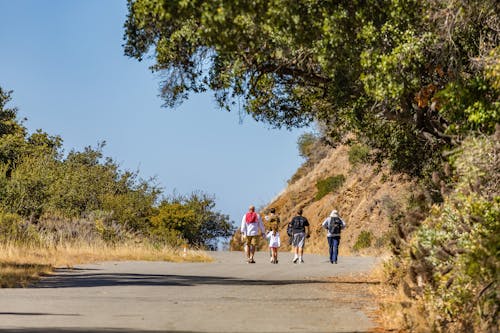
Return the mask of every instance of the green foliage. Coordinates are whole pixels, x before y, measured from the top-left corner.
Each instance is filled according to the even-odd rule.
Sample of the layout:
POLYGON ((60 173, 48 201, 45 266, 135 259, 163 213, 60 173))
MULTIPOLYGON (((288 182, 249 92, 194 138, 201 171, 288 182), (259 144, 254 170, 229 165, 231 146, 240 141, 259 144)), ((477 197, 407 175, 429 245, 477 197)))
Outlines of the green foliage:
POLYGON ((265 120, 276 126, 300 126, 313 120, 314 113, 326 111, 336 99, 322 98, 326 94, 339 96, 337 105, 342 105, 359 85, 356 80, 356 69, 351 60, 356 57, 357 50, 346 48, 357 35, 351 24, 358 19, 356 5, 342 4, 333 5, 316 1, 268 1, 260 0, 249 4, 231 1, 192 3, 159 2, 149 0, 129 1, 129 14, 126 24, 126 36, 125 54, 140 59, 154 46, 157 55, 154 69, 165 72, 168 79, 162 83, 162 94, 167 104, 172 105, 187 97, 189 91, 215 90, 217 101, 225 108, 234 107, 236 98, 244 97, 246 110, 258 120, 265 120), (204 71, 199 69, 209 64, 210 68, 204 71))
POLYGON ((319 200, 324 197, 324 196, 337 190, 342 187, 342 186, 345 181, 345 177, 342 173, 338 175, 332 176, 325 179, 319 180, 316 182, 317 193, 315 197, 315 200, 319 200))
POLYGON ((55 161, 49 156, 28 156, 18 159, 16 168, 12 171, 7 183, 5 196, 0 199, 4 210, 12 212, 31 219, 40 217, 44 211, 51 193, 49 189, 54 180, 54 173, 55 161))
POLYGON ((360 144, 356 144, 352 146, 351 145, 348 155, 349 162, 354 166, 360 163, 368 163, 370 160, 370 149, 368 146, 360 144))
POLYGON ((298 137, 297 143, 299 154, 299 155, 307 160, 309 160, 314 152, 315 144, 318 140, 318 137, 312 133, 305 133, 298 137))
POLYGON ((33 226, 28 224, 23 221, 22 217, 16 214, 6 213, 0 210, 0 242, 30 243, 38 242, 38 234, 33 226))
POLYGON ((78 240, 91 242, 97 239, 107 242, 114 243, 133 237, 142 240, 146 237, 176 246, 185 241, 200 246, 211 245, 220 238, 227 237, 233 232, 228 216, 214 211, 215 199, 203 194, 194 194, 189 197, 176 197, 162 202, 158 208, 157 201, 161 193, 154 179, 146 180, 139 179, 138 172, 122 171, 112 159, 103 157, 104 141, 95 148, 87 147, 81 151, 71 150, 65 158, 62 153, 62 138, 46 134, 40 130, 28 136, 25 129, 16 119, 16 109, 9 109, 5 106, 10 100, 10 93, 5 93, 0 88, 0 213, 0 231, 3 235, 0 241, 37 241, 43 239, 44 244, 53 245, 78 240))
POLYGON ((381 161, 385 159, 389 160, 393 171, 400 172, 405 172, 414 176, 422 177, 428 169, 435 170, 436 162, 441 160, 441 156, 438 148, 435 144, 427 144, 419 138, 419 132, 415 127, 393 121, 380 121, 374 120, 366 125, 365 132, 370 138, 368 141, 369 145, 379 150, 376 156, 376 160, 381 161))
POLYGON ((365 248, 369 248, 370 247, 372 243, 373 235, 371 231, 362 230, 358 237, 354 245, 353 244, 353 249, 354 251, 358 251, 365 248))
POLYGON ((0 237, 2 237, 2 241, 9 240, 11 237, 15 239, 17 238, 20 230, 20 226, 22 222, 21 217, 15 214, 0 212, 0 237))
POLYGON ((233 229, 228 216, 213 210, 215 206, 214 198, 202 193, 193 193, 189 197, 183 196, 175 196, 169 199, 163 200, 159 207, 157 214, 151 217, 151 233, 159 240, 172 244, 181 244, 185 242, 193 245, 202 246, 212 245, 219 237, 230 237, 233 233, 233 229))
POLYGON ((498 316, 499 307, 498 298, 498 255, 500 251, 500 196, 498 192, 499 171, 499 146, 493 137, 468 138, 462 146, 462 150, 454 159, 457 180, 456 191, 447 196, 442 206, 434 206, 431 215, 416 232, 410 242, 410 257, 406 259, 413 280, 423 285, 423 289, 418 287, 426 301, 423 305, 426 311, 430 327, 438 327, 443 331, 488 331, 488 327, 494 327, 498 316))
POLYGON ((18 110, 15 108, 7 108, 7 104, 11 101, 11 97, 12 91, 5 91, 0 86, 0 138, 9 135, 19 135, 24 136, 25 130, 23 126, 16 120, 17 112, 18 110))
POLYGON ((421 176, 439 166, 441 151, 459 143, 464 133, 477 130, 490 134, 498 120, 498 19, 498 9, 496 0, 466 1, 459 0, 441 1, 427 0, 311 1, 257 0, 250 3, 227 0, 198 2, 191 1, 128 0, 128 19, 125 25, 125 54, 140 60, 153 49, 156 59, 152 69, 164 75, 161 92, 168 107, 187 99, 189 92, 200 92, 212 89, 221 108, 232 109, 244 100, 243 109, 258 120, 267 122, 277 127, 301 126, 313 121, 320 122, 329 141, 337 141, 347 133, 355 133, 379 151, 380 157, 390 159, 395 170, 421 176))
POLYGON ((453 135, 461 134, 469 132, 473 130, 478 130, 484 133, 493 133, 495 128, 495 124, 500 123, 500 104, 498 90, 493 87, 484 76, 477 76, 469 80, 449 83, 443 90, 436 94, 436 98, 442 105, 440 112, 446 119, 452 120, 452 126, 448 127, 446 133, 453 135))

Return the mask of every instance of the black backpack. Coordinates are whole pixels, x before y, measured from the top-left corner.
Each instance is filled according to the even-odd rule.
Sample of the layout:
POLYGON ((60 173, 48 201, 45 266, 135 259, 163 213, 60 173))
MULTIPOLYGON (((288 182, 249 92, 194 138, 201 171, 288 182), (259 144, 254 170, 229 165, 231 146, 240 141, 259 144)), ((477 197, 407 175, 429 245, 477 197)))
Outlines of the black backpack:
POLYGON ((340 236, 341 231, 342 227, 342 223, 339 217, 331 217, 328 225, 328 229, 330 234, 334 236, 340 236))
POLYGON ((289 223, 287 227, 287 235, 290 237, 294 236, 293 235, 293 228, 292 223, 289 223))

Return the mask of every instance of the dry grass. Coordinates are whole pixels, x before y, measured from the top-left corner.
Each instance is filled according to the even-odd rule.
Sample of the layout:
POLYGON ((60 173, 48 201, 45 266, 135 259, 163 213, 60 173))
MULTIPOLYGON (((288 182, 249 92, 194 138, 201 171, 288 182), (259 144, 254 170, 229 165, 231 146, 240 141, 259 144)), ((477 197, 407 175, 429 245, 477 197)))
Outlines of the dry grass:
POLYGON ((397 289, 385 282, 387 279, 384 265, 379 265, 376 269, 371 272, 369 279, 380 281, 380 284, 375 284, 370 287, 370 292, 378 302, 378 309, 372 315, 374 321, 378 324, 378 328, 373 332, 393 332, 404 333, 408 332, 421 333, 429 332, 429 328, 422 312, 418 305, 411 303, 400 285, 397 289))
POLYGON ((400 314, 393 312, 389 313, 385 307, 388 304, 392 304, 397 303, 393 296, 383 293, 387 290, 381 281, 383 281, 382 268, 378 267, 368 273, 356 273, 348 275, 331 277, 329 280, 332 284, 336 297, 346 303, 350 303, 357 308, 361 308, 376 325, 376 326, 369 331, 372 333, 381 333, 396 332, 401 333, 406 332, 399 327, 404 327, 397 320, 400 314))
POLYGON ((71 267, 77 264, 105 261, 118 261, 135 260, 181 262, 208 262, 213 260, 203 251, 177 249, 168 247, 157 248, 141 244, 130 244, 111 246, 101 244, 97 245, 81 244, 68 244, 55 247, 42 247, 24 246, 9 244, 0 244, 0 287, 24 287, 35 281, 41 276, 49 274, 55 267, 71 267))

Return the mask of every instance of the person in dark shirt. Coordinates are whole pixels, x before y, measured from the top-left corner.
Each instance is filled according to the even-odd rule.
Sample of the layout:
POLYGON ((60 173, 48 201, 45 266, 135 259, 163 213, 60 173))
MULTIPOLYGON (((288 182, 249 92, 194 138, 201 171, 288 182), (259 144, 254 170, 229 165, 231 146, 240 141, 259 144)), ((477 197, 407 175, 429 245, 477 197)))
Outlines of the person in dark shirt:
POLYGON ((292 232, 292 245, 294 249, 294 254, 293 263, 304 263, 303 256, 303 250, 305 243, 305 239, 310 237, 310 233, 309 222, 302 214, 303 212, 301 208, 297 212, 297 216, 293 217, 289 225, 292 232))

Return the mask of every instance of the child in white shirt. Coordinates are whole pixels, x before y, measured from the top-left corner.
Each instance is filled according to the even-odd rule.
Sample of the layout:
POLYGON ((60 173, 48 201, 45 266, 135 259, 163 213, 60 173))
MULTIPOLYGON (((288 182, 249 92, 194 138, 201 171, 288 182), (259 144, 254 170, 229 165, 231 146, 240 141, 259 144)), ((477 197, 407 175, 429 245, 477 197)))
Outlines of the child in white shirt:
POLYGON ((267 240, 268 239, 269 243, 269 247, 272 253, 272 256, 271 263, 277 264, 278 262, 278 249, 280 246, 280 236, 278 231, 276 230, 270 230, 266 235, 267 240))

